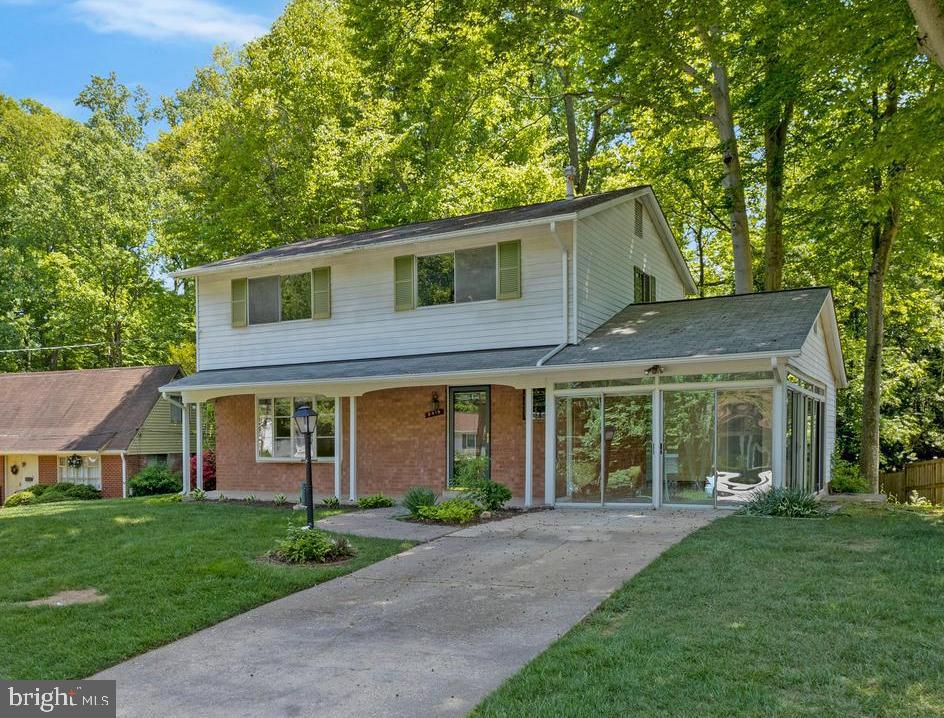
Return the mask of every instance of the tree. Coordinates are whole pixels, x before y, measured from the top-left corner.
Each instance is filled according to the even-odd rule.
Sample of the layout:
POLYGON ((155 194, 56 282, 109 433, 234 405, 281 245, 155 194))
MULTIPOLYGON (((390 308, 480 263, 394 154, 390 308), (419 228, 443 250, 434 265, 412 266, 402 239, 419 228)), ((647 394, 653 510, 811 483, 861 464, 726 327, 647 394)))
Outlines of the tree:
POLYGON ((940 4, 939 0, 907 0, 919 29, 917 40, 918 47, 932 59, 939 67, 944 68, 944 9, 940 4))

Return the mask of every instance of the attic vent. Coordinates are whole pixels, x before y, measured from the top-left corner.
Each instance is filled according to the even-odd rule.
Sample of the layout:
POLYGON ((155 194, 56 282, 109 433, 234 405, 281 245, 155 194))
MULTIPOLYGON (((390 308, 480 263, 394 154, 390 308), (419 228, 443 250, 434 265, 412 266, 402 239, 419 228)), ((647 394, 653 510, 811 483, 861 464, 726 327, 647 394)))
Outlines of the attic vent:
POLYGON ((634 232, 637 237, 641 238, 643 235, 643 204, 641 200, 637 199, 634 205, 634 232))

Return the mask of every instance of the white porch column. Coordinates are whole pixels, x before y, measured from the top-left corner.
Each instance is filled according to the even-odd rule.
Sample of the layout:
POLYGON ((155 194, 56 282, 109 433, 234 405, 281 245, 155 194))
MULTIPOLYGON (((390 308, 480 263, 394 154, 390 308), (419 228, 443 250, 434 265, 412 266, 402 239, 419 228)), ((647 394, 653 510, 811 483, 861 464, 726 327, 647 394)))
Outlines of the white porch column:
POLYGON ((772 452, 771 463, 773 487, 783 487, 785 483, 786 451, 786 425, 787 419, 785 409, 785 385, 780 381, 778 375, 778 382, 772 389, 773 396, 772 407, 772 452))
POLYGON ((189 495, 190 491, 190 407, 186 402, 182 402, 182 408, 181 412, 182 418, 182 491, 183 495, 189 495))
POLYGON ((343 428, 342 397, 335 397, 335 412, 334 416, 335 436, 334 467, 334 496, 340 500, 341 496, 341 482, 343 463, 343 428))
POLYGON ((533 492, 533 389, 529 387, 525 389, 525 469, 524 504, 527 508, 532 506, 533 492))
POLYGON ((121 461, 122 489, 122 498, 127 498, 127 471, 126 452, 122 451, 120 455, 121 461))
POLYGON ((653 504, 656 508, 662 505, 663 443, 663 414, 662 391, 656 388, 652 395, 652 479, 653 504))
POLYGON ((204 487, 203 480, 203 402, 195 402, 196 420, 196 466, 196 487, 202 491, 204 487))
POLYGON ((349 449, 349 462, 348 466, 349 474, 349 500, 353 502, 357 500, 356 481, 356 397, 352 396, 349 399, 350 404, 349 419, 349 435, 348 439, 349 449))
POLYGON ((553 383, 549 383, 545 389, 545 503, 551 505, 555 504, 556 447, 556 405, 553 383))

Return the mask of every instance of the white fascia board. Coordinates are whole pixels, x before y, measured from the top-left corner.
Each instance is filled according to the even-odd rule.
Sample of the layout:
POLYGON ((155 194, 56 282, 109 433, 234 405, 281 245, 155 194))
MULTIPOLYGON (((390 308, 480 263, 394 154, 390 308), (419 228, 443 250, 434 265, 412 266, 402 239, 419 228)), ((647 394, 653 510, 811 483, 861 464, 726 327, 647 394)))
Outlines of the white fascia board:
POLYGON ((321 388, 326 395, 357 395, 384 388, 449 384, 455 385, 486 382, 537 387, 543 386, 548 376, 565 378, 597 371, 639 368, 647 368, 655 364, 679 366, 764 360, 768 362, 772 358, 791 358, 799 355, 800 351, 790 352, 758 352, 724 355, 702 355, 690 357, 672 357, 621 362, 604 362, 580 364, 532 366, 502 369, 475 370, 459 372, 438 372, 408 375, 383 375, 364 377, 317 379, 289 379, 276 381, 227 383, 197 385, 182 389, 165 386, 159 390, 180 393, 186 402, 201 401, 230 394, 262 393, 290 388, 321 388))
POLYGON ((830 289, 820 313, 828 332, 827 345, 828 353, 837 388, 845 388, 849 385, 845 369, 841 338, 833 297, 830 289))
POLYGON ((468 229, 425 235, 399 240, 307 253, 302 252, 291 256, 253 260, 251 259, 217 267, 199 266, 173 272, 170 276, 180 279, 206 275, 240 271, 249 268, 260 268, 313 257, 318 259, 339 256, 363 251, 378 250, 420 243, 474 236, 502 231, 519 229, 553 223, 574 220, 578 216, 573 212, 541 218, 503 223, 468 229))

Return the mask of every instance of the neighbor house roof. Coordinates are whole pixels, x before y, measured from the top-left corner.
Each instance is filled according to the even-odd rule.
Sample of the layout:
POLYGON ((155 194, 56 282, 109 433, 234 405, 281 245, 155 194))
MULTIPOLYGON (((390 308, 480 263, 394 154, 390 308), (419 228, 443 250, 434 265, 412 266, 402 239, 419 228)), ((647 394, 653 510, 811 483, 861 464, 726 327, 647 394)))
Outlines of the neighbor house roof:
POLYGON ((458 216, 352 233, 305 239, 281 246, 222 260, 176 272, 174 276, 183 277, 240 266, 304 257, 342 250, 350 250, 400 242, 427 240, 449 235, 538 220, 571 219, 579 212, 648 188, 647 184, 601 193, 458 216))
POLYGON ((0 452, 48 452, 122 450, 127 449, 160 396, 159 388, 181 374, 177 365, 0 374, 0 452))
POLYGON ((553 372, 567 367, 614 364, 638 364, 718 358, 748 358, 798 355, 820 313, 831 299, 828 287, 629 305, 576 345, 567 346, 541 366, 537 364, 552 348, 545 346, 418 355, 202 371, 172 383, 165 390, 201 390, 299 383, 340 383, 383 379, 431 377, 488 372, 553 372))

